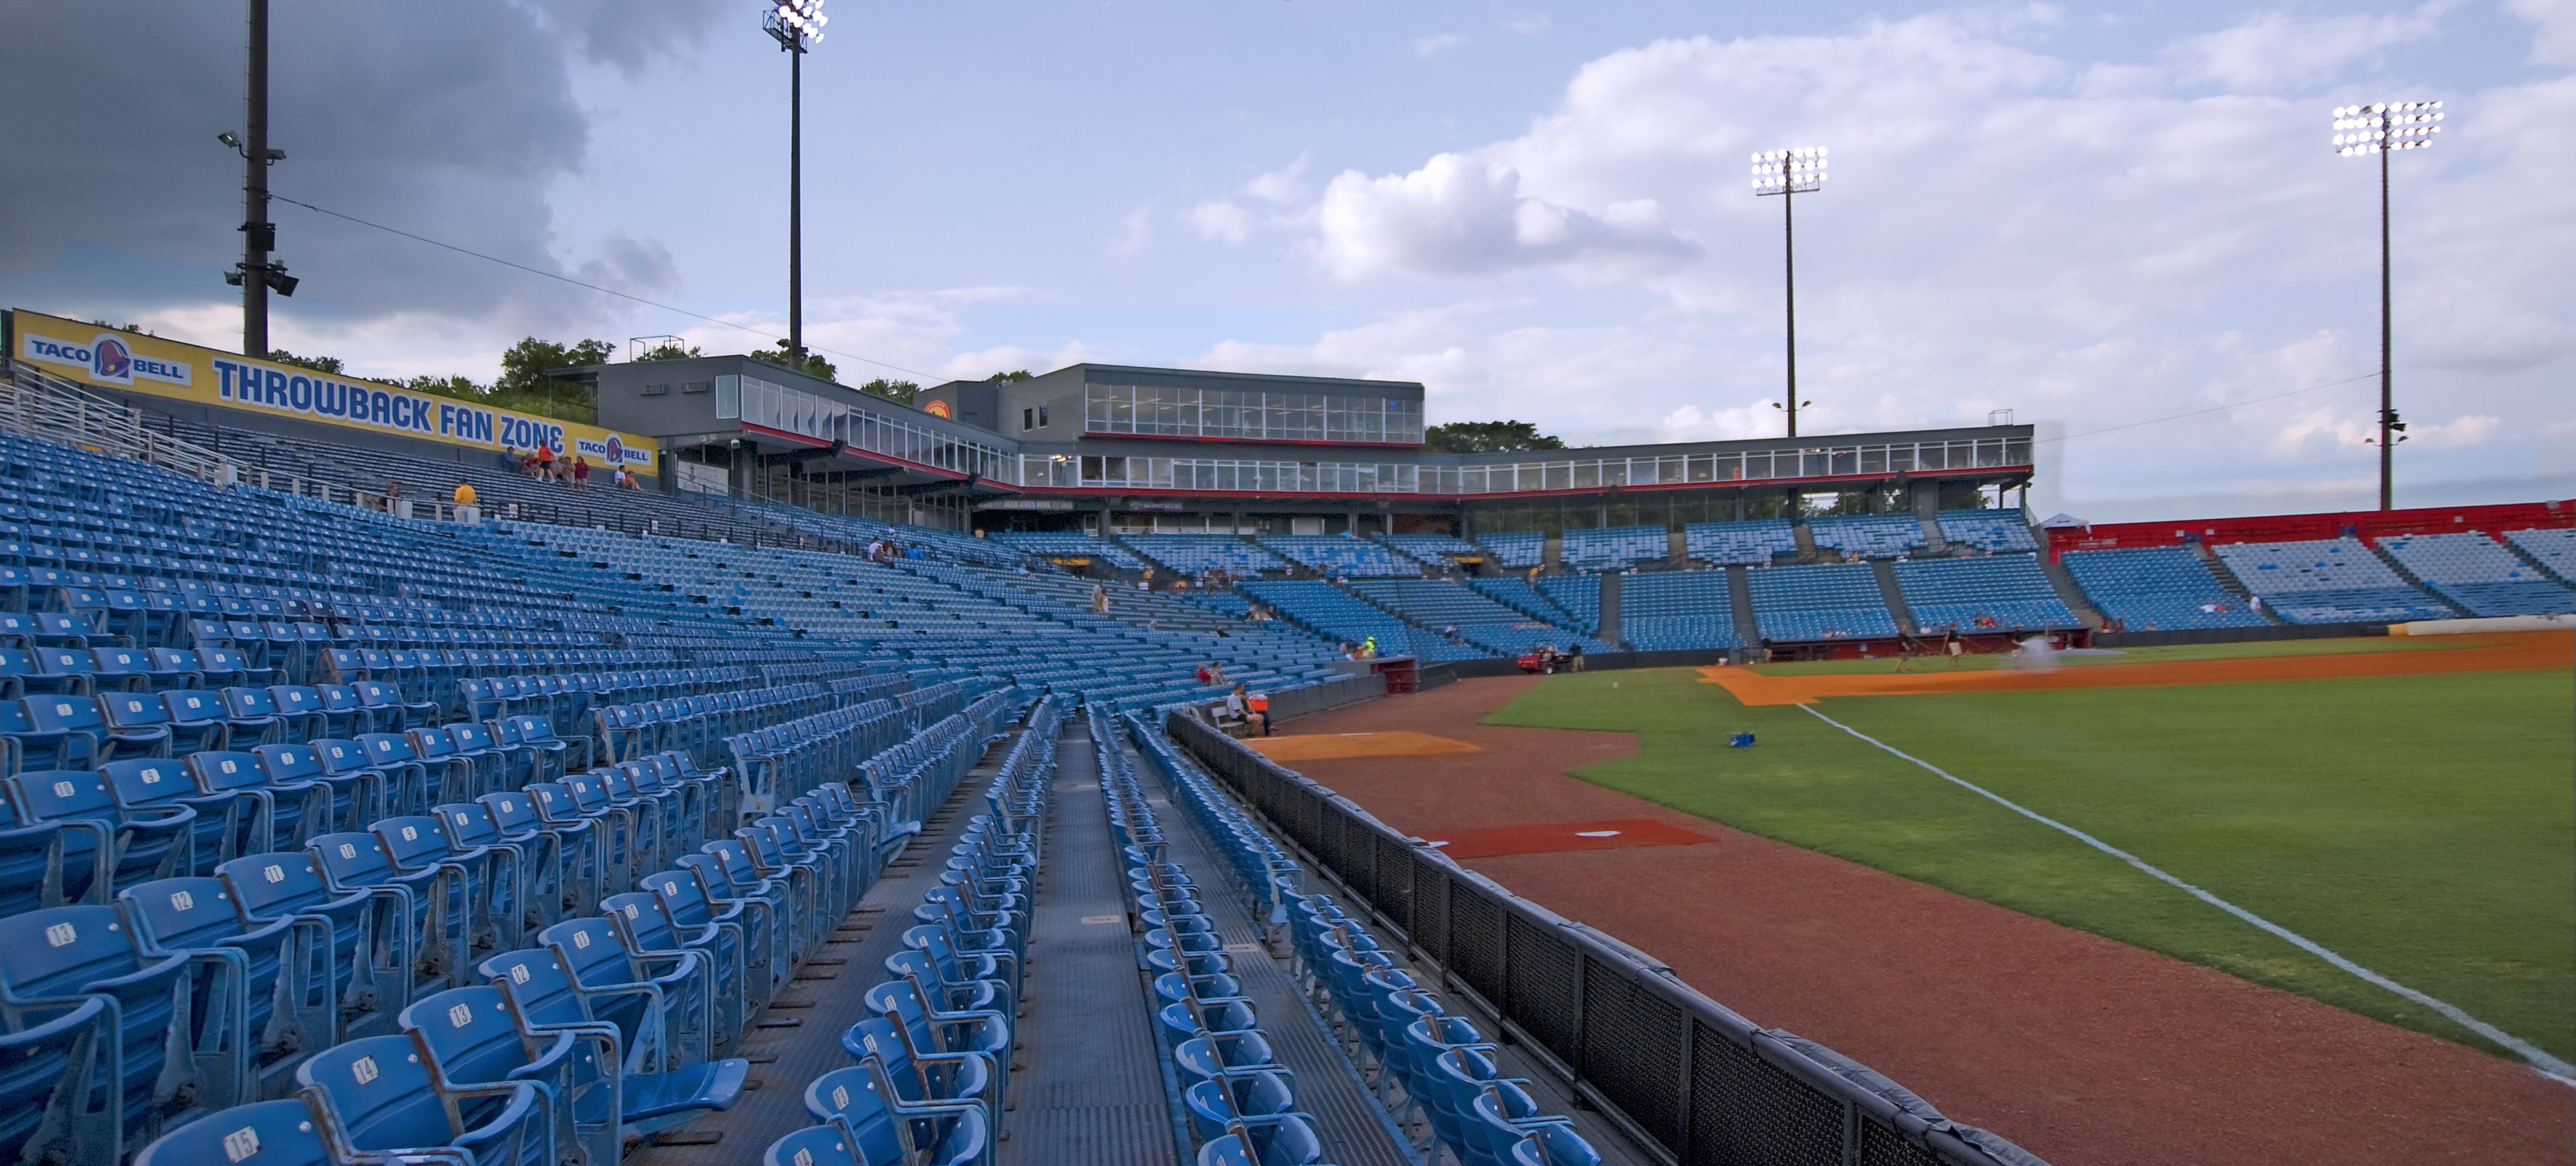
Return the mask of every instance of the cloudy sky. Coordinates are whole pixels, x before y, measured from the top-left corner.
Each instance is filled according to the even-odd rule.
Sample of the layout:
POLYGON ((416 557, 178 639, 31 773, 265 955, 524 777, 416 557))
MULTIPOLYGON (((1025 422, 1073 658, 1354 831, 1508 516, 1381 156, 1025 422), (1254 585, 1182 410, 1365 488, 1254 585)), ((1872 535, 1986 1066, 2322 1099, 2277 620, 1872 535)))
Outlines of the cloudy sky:
MULTIPOLYGON (((1516 0, 1135 0, 874 5, 828 0, 830 35, 807 60, 807 333, 854 381, 881 374, 927 381, 1084 360, 1420 379, 1433 421, 1527 418, 1578 443, 1770 435, 1782 389, 1780 201, 1751 196, 1750 151, 1819 144, 1832 150, 1827 192, 1799 199, 1800 377, 1810 433, 1977 422, 2001 408, 2052 433, 2038 504, 2102 520, 2369 506, 2375 489, 2377 163, 2333 154, 2328 110, 2346 102, 2444 99, 2441 145, 2395 158, 2397 386, 2414 438, 2401 448, 2400 504, 2524 500, 2576 491, 2576 0, 2436 0, 2416 6, 2162 2, 1967 7, 1516 0)), ((680 334, 711 351, 743 351, 783 332, 786 61, 743 0, 448 0, 436 5, 273 0, 278 194, 718 319, 648 308, 283 204, 280 255, 305 284, 278 312, 275 341, 372 374, 490 373, 509 340, 680 334)), ((145 1, 0 9, 0 104, 13 110, 11 182, 0 184, 0 302, 232 345, 239 313, 219 275, 238 255, 238 161, 212 138, 239 123, 241 3, 145 1)))

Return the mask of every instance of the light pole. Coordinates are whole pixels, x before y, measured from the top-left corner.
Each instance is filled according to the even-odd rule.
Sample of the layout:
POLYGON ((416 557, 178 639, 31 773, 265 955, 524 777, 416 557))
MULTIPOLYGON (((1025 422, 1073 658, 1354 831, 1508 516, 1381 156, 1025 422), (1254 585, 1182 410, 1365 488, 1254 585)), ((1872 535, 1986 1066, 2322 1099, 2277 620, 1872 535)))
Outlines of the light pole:
POLYGON ((1812 147, 1752 154, 1752 184, 1757 197, 1777 195, 1783 197, 1784 223, 1784 276, 1787 394, 1784 403, 1773 407, 1786 409, 1787 437, 1796 438, 1798 409, 1812 403, 1798 398, 1795 362, 1794 291, 1794 235, 1793 212, 1794 194, 1819 192, 1826 177, 1826 148, 1812 147))
POLYGON ((217 140, 245 158, 243 260, 224 277, 229 285, 243 287, 243 353, 257 360, 269 357, 267 291, 274 289, 282 296, 292 296, 298 281, 268 257, 275 246, 275 227, 268 217, 267 167, 287 155, 267 146, 268 64, 268 0, 249 0, 246 76, 246 140, 229 132, 220 133, 217 140))
POLYGON ((801 57, 823 38, 828 18, 819 14, 823 0, 771 0, 763 9, 762 26, 791 57, 791 149, 790 154, 788 355, 791 368, 803 373, 806 359, 801 330, 801 57))
POLYGON ((2394 151, 2429 148, 2440 131, 2441 101, 2337 107, 2333 112, 2334 144, 2340 156, 2375 155, 2379 157, 2381 272, 2381 398, 2379 416, 2380 510, 2393 510, 2393 448, 2406 428, 2393 406, 2391 246, 2388 155, 2394 151))

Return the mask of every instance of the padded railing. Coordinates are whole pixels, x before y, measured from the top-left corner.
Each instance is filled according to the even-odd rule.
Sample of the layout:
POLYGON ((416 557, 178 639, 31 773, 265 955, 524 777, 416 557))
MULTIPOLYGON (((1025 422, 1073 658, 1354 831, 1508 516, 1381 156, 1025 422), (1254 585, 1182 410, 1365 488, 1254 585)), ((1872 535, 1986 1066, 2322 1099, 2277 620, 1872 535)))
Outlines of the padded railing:
POLYGON ((1855 1061, 1786 1031, 1763 1029, 1683 983, 1666 967, 1603 933, 1563 919, 1381 823, 1350 800, 1257 754, 1184 711, 1165 720, 1171 737, 1308 856, 1307 869, 1329 872, 1458 990, 1477 998, 1602 1110, 1672 1162, 1756 1165, 1783 1162, 1938 1163, 1956 1166, 2045 1166, 2043 1160, 1996 1134, 1945 1119, 1929 1103, 1855 1061))

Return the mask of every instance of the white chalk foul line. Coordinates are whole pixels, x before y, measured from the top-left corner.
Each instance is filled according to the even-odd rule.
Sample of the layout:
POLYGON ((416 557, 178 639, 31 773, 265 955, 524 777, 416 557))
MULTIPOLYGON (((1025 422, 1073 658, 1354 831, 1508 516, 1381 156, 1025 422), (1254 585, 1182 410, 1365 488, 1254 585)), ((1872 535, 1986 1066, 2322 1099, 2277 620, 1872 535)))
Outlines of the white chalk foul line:
POLYGON ((2396 982, 2310 940, 2185 881, 2083 831, 2036 812, 1832 719, 1809 704, 1798 706, 1828 724, 2028 818, 2062 832, 2284 940, 2365 981, 2424 1006, 2525 1059, 2537 1071, 2561 1083, 2576 1086, 2576 1067, 2521 1039, 2476 1018, 2453 1005, 2396 982))

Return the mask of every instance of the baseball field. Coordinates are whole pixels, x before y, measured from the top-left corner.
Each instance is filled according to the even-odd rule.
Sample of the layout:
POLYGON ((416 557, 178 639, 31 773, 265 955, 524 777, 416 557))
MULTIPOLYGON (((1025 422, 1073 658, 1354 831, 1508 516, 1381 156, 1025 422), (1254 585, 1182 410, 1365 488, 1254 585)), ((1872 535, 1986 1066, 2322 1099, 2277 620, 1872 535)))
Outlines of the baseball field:
POLYGON ((1995 1128, 2054 1146, 2058 1161, 2135 1161, 2106 1130, 2184 1121, 2225 1131, 2209 1160, 2288 1160, 2258 1146, 2380 1121, 2411 1125, 2379 1149, 2346 1145, 2345 1160, 2564 1160, 2576 1093, 2557 1080, 2576 1050, 2576 641, 2563 632, 2148 649, 2063 659, 2053 671, 2010 669, 1997 660, 1864 661, 1613 672, 1475 682, 1296 723, 1273 754, 1528 896, 1636 942, 1756 1019, 1818 1034, 1928 1092, 1937 1105, 1997 1105, 1995 1128), (1345 733, 1384 732, 1386 757, 1345 733))

